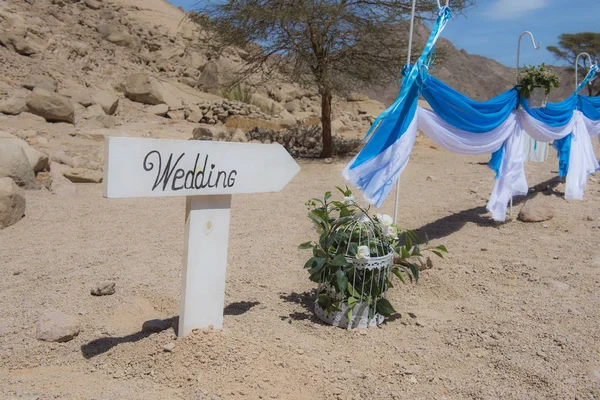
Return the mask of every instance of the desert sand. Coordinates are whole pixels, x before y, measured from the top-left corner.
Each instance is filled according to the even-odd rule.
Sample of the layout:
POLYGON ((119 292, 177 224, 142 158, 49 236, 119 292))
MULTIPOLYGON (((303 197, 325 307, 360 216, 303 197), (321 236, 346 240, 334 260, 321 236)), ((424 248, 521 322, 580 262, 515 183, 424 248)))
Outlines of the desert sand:
MULTIPOLYGON (((422 272, 418 284, 396 285, 389 294, 399 313, 378 328, 350 331, 325 325, 313 315, 314 287, 302 267, 309 255, 295 246, 315 237, 303 202, 345 183, 339 174, 348 160, 339 159, 330 164, 299 160, 302 170, 281 193, 234 196, 230 232, 224 326, 223 330, 200 330, 182 339, 176 338, 183 245, 185 202, 183 198, 103 199, 100 184, 78 184, 79 197, 57 197, 45 189, 26 192, 26 218, 0 232, 0 397, 6 399, 488 399, 591 399, 600 397, 600 176, 591 176, 584 201, 564 201, 564 185, 556 178, 557 158, 526 166, 531 195, 543 198, 543 205, 554 208, 554 219, 541 223, 522 223, 515 217, 526 198, 516 198, 514 216, 505 223, 494 223, 484 208, 493 185, 493 173, 484 165, 486 158, 452 155, 420 138, 402 179, 399 224, 428 235, 434 244, 445 244, 450 252, 444 260, 434 259, 434 268, 422 272), (78 317, 82 333, 68 343, 51 343, 35 340, 35 328, 39 313, 50 308, 78 317), (90 288, 103 279, 117 282, 115 295, 91 297, 90 288), (172 328, 158 333, 141 332, 143 322, 153 319, 165 319, 172 328), (163 350, 167 343, 176 345, 171 353, 163 350)), ((383 205, 382 212, 393 213, 393 195, 383 205)))

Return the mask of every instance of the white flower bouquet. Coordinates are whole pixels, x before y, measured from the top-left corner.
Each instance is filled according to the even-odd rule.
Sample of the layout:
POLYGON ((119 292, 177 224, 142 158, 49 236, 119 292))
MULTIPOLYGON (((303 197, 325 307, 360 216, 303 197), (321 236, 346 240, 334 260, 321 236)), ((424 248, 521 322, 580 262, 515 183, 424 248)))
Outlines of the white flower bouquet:
MULTIPOLYGON (((408 260, 413 257, 422 255, 418 237, 414 231, 400 229, 393 221, 392 217, 386 214, 369 215, 368 210, 358 205, 349 188, 343 189, 336 187, 344 197, 341 201, 333 200, 331 192, 326 192, 323 199, 313 198, 307 202, 309 212, 308 217, 313 223, 319 236, 318 240, 300 244, 299 249, 312 249, 312 256, 303 267, 308 270, 311 280, 319 284, 317 303, 320 308, 328 313, 345 311, 348 315, 347 320, 352 321, 352 309, 358 305, 369 307, 369 319, 378 314, 386 317, 396 312, 384 295, 391 284, 392 273, 404 283, 407 277, 411 282, 419 280, 419 269, 408 260), (401 237, 404 244, 400 245, 401 237)), ((443 245, 428 249, 441 257, 443 252, 447 251, 443 245)))

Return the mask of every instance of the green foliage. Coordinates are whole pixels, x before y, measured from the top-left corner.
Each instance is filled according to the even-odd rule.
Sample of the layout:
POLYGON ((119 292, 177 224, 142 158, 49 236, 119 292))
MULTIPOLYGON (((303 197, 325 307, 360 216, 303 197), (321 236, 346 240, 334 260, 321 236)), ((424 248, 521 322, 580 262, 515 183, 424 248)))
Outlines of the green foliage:
POLYGON ((306 203, 309 211, 308 217, 312 222, 319 236, 317 240, 300 244, 298 249, 312 249, 312 256, 303 267, 308 271, 310 280, 319 284, 320 291, 316 301, 328 312, 341 311, 343 303, 348 304, 348 316, 350 321, 353 308, 359 304, 368 304, 370 318, 376 312, 386 317, 396 312, 394 308, 384 296, 388 288, 392 287, 392 274, 402 282, 417 282, 419 278, 419 270, 411 261, 411 257, 422 256, 422 251, 429 251, 441 257, 443 253, 447 253, 445 246, 429 247, 427 239, 422 245, 417 234, 409 230, 403 230, 393 223, 391 216, 383 214, 369 215, 369 210, 358 205, 349 189, 336 187, 344 199, 335 201, 331 192, 325 192, 323 199, 315 198, 311 199, 306 203), (390 274, 386 274, 377 269, 360 269, 356 267, 362 260, 389 255, 396 252, 390 274))
MULTIPOLYGON (((592 61, 585 57, 580 57, 578 68, 580 76, 583 77, 588 71, 591 62, 600 60, 600 32, 582 32, 571 34, 560 34, 558 46, 548 46, 547 50, 554 54, 557 60, 565 61, 574 68, 577 55, 584 52, 590 55, 592 61)), ((600 95, 600 81, 597 79, 587 84, 588 96, 596 96, 600 95)))
POLYGON ((248 104, 252 104, 252 93, 250 87, 238 84, 231 87, 223 88, 220 92, 221 96, 228 99, 228 100, 237 101, 248 104))
POLYGON ((518 86, 520 89, 520 93, 522 97, 529 98, 532 92, 535 87, 544 87, 546 95, 548 95, 552 89, 560 86, 560 84, 558 76, 546 68, 545 64, 543 63, 539 66, 530 66, 525 70, 519 73, 518 80, 518 86))
MULTIPOLYGON (((189 14, 190 19, 200 25, 202 31, 208 33, 201 38, 211 52, 219 53, 231 46, 244 49, 244 65, 237 73, 239 81, 261 77, 265 82, 275 77, 298 83, 306 87, 316 87, 327 107, 322 107, 323 157, 332 157, 333 145, 331 141, 331 100, 333 94, 346 94, 378 84, 391 84, 403 67, 408 42, 407 35, 398 27, 409 19, 411 14, 411 3, 405 0, 380 0, 358 1, 323 0, 230 0, 198 2, 197 12, 189 14)), ((436 2, 430 0, 416 2, 416 12, 420 19, 436 19, 438 14, 436 2)), ((454 13, 458 13, 473 4, 475 0, 453 0, 450 4, 454 13)))

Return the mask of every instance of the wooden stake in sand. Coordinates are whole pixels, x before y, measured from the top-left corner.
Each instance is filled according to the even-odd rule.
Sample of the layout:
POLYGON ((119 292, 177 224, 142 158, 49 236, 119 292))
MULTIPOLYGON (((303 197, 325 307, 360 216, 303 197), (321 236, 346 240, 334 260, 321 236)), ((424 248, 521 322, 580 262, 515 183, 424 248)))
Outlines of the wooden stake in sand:
POLYGON ((184 255, 178 336, 185 336, 195 329, 209 327, 222 329, 231 198, 231 194, 267 192, 278 192, 296 175, 300 167, 282 146, 275 144, 262 144, 113 137, 107 137, 105 143, 105 160, 103 185, 104 197, 111 198, 174 196, 187 196, 186 209, 184 255))

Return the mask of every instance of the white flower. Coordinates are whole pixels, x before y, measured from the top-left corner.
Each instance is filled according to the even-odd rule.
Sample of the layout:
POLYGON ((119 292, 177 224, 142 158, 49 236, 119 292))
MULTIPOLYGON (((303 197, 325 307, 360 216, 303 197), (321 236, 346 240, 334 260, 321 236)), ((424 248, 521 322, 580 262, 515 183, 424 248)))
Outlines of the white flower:
POLYGON ((358 259, 369 259, 370 257, 370 251, 368 246, 364 246, 364 245, 358 247, 356 257, 358 259))
POLYGON ((355 197, 352 195, 350 196, 345 196, 344 198, 344 202, 345 204, 349 204, 355 201, 355 197))
POLYGON ((396 226, 392 224, 392 225, 383 227, 383 234, 395 240, 399 239, 398 238, 398 231, 396 226))
POLYGON ((384 226, 388 227, 392 225, 393 221, 393 219, 390 215, 386 214, 376 214, 376 217, 379 222, 384 226))

